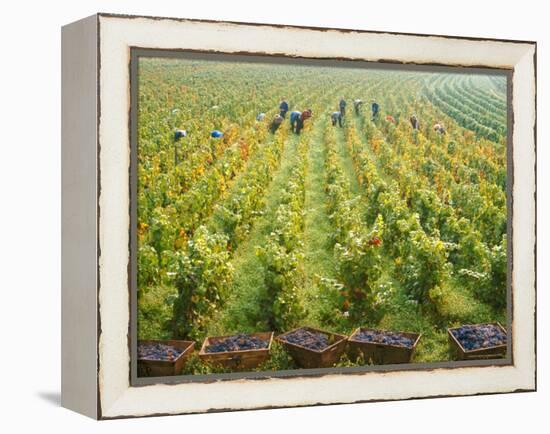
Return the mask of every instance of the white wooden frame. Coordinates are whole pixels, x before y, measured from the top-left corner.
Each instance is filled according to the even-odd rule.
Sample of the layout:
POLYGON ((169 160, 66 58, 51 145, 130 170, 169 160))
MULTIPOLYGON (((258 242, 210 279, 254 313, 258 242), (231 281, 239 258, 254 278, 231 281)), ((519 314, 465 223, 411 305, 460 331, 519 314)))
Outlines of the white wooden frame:
POLYGON ((97 419, 138 416, 337 403, 536 390, 535 308, 536 304, 535 269, 536 224, 535 204, 536 124, 536 43, 527 42, 276 26, 99 14, 63 27, 63 205, 62 280, 63 284, 62 359, 62 405, 97 419), (131 386, 128 338, 130 315, 128 283, 129 243, 129 101, 130 47, 211 51, 230 53, 242 52, 318 58, 342 58, 422 64, 487 67, 513 69, 513 208, 512 213, 513 257, 513 364, 505 366, 442 368, 427 370, 338 374, 287 379, 271 378, 261 380, 241 379, 186 384, 131 386))

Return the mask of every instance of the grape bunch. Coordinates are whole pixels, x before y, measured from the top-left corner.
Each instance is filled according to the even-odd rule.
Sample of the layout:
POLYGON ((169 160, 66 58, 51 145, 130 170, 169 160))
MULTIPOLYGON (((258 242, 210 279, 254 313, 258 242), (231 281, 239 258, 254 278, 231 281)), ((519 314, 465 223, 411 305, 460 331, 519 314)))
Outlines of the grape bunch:
POLYGON ((204 350, 208 353, 212 353, 232 351, 248 350, 263 349, 268 347, 268 342, 257 337, 242 333, 235 335, 226 337, 208 345, 204 350))
POLYGON ((396 332, 386 331, 381 331, 362 329, 354 336, 354 340, 365 342, 398 346, 408 348, 412 348, 414 344, 414 341, 400 333, 396 332))
POLYGON ((299 345, 310 349, 317 350, 323 350, 330 345, 328 337, 325 334, 304 329, 299 329, 295 331, 282 337, 282 339, 287 342, 299 345))
POLYGON ((183 351, 173 346, 157 343, 144 343, 138 345, 138 358, 141 360, 151 360, 174 361, 181 355, 183 351))
POLYGON ((507 338, 506 334, 498 326, 491 324, 486 324, 482 325, 467 325, 451 330, 452 333, 455 337, 466 350, 474 350, 482 348, 488 348, 506 344, 507 338))

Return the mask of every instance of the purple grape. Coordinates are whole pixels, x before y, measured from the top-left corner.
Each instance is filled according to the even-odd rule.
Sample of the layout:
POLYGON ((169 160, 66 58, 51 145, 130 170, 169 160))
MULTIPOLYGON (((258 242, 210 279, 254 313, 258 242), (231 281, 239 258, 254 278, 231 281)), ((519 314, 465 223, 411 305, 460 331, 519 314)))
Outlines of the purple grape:
POLYGON ((260 339, 260 338, 246 334, 241 333, 236 335, 230 336, 220 339, 215 342, 210 344, 205 347, 205 352, 211 353, 246 350, 263 349, 268 347, 268 341, 260 339))
POLYGON ((144 343, 138 345, 138 359, 143 360, 152 360, 173 361, 177 359, 183 352, 183 351, 173 346, 157 343, 144 343))
POLYGON ((412 348, 414 344, 413 340, 400 333, 396 332, 388 331, 380 331, 364 329, 360 329, 360 330, 353 338, 354 340, 364 342, 383 344, 408 348, 412 348))
POLYGON ((322 333, 312 331, 305 329, 299 329, 295 331, 282 337, 283 340, 287 342, 300 345, 307 348, 320 351, 325 349, 330 345, 329 341, 328 336, 322 333))
POLYGON ((501 345, 505 345, 507 341, 507 337, 500 327, 492 324, 483 324, 481 325, 467 325, 451 330, 451 332, 454 336, 466 350, 473 350, 483 348, 489 348, 501 345))

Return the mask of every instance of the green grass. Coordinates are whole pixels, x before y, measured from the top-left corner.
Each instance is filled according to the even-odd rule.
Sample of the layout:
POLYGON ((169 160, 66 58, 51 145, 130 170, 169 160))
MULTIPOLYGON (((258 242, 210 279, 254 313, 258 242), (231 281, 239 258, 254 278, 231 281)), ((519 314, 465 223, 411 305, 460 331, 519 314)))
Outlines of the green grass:
POLYGON ((305 186, 306 193, 304 210, 305 214, 305 227, 304 232, 305 254, 304 268, 305 272, 305 282, 303 294, 307 310, 306 323, 313 326, 321 326, 320 319, 320 301, 318 284, 319 278, 335 278, 335 267, 333 251, 333 241, 330 235, 333 230, 327 211, 327 196, 324 189, 325 181, 325 169, 324 165, 325 151, 321 127, 317 125, 311 139, 308 157, 308 165, 305 186))
POLYGON ((506 316, 503 310, 495 310, 490 306, 477 300, 468 289, 461 285, 455 278, 450 278, 443 290, 443 302, 438 308, 438 313, 450 323, 457 325, 467 323, 478 323, 490 321, 498 321, 502 323, 506 323, 506 316))
MULTIPOLYGON (((270 233, 275 214, 292 168, 297 159, 296 144, 298 137, 291 134, 286 144, 281 166, 267 190, 265 197, 266 204, 264 214, 255 224, 248 238, 235 251, 232 262, 235 269, 235 273, 229 298, 212 320, 207 328, 209 335, 220 335, 242 331, 249 332, 267 330, 268 326, 265 315, 267 299, 264 281, 264 270, 256 254, 256 248, 261 246, 266 236, 270 233)), ((330 235, 333 231, 326 208, 326 194, 324 190, 324 165, 325 151, 320 124, 314 123, 309 133, 309 145, 305 185, 304 228, 304 281, 301 295, 307 312, 304 322, 312 326, 321 326, 320 316, 323 303, 319 296, 318 282, 321 277, 333 279, 335 271, 333 252, 333 242, 330 235)))
POLYGON ((344 132, 341 128, 336 128, 336 147, 338 155, 340 159, 341 168, 348 179, 351 193, 357 196, 361 196, 361 188, 358 181, 354 171, 353 162, 351 157, 348 152, 346 148, 344 132))

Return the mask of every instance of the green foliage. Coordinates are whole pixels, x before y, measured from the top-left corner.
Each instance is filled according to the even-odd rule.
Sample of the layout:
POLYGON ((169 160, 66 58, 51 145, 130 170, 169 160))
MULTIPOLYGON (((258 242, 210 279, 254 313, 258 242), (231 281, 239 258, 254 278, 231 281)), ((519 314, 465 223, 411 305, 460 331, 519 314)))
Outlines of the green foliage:
POLYGON ((144 245, 139 247, 138 252, 138 293, 141 297, 141 294, 159 281, 159 277, 158 273, 159 267, 159 259, 156 250, 151 246, 144 245))
POLYGON ((227 238, 223 235, 209 233, 206 227, 200 226, 194 236, 188 243, 187 250, 176 252, 176 272, 175 283, 178 293, 178 297, 174 304, 174 335, 183 338, 194 338, 199 337, 207 320, 223 301, 226 295, 232 276, 233 270, 229 260, 229 253, 227 249, 227 238))
POLYGON ((264 282, 267 289, 268 303, 266 307, 266 314, 269 324, 273 330, 285 330, 297 324, 304 315, 304 307, 299 296, 300 286, 303 282, 303 272, 302 268, 303 254, 303 242, 304 218, 303 209, 305 197, 306 153, 308 143, 302 138, 298 144, 299 153, 288 182, 282 195, 280 204, 276 212, 275 220, 271 232, 267 238, 265 244, 257 247, 257 254, 265 270, 264 282))
POLYGON ((382 243, 384 228, 384 222, 382 216, 378 216, 373 226, 369 228, 364 222, 356 202, 352 198, 349 185, 338 163, 334 142, 334 137, 330 128, 326 128, 324 138, 327 148, 325 165, 326 169, 326 189, 329 200, 329 206, 330 218, 335 229, 334 236, 335 241, 334 252, 338 278, 342 285, 340 292, 340 303, 344 311, 348 313, 352 319, 358 319, 374 312, 375 307, 380 308, 382 298, 378 295, 378 281, 382 274, 380 247, 382 243))
POLYGON ((421 303, 425 303, 430 302, 430 294, 437 294, 437 288, 442 286, 449 276, 450 266, 447 261, 448 252, 448 248, 442 241, 437 238, 431 237, 421 230, 415 230, 410 232, 408 241, 405 243, 402 252, 402 256, 397 259, 397 268, 398 278, 411 298, 421 303))
POLYGON ((503 236, 501 243, 489 250, 485 248, 480 254, 484 260, 476 263, 472 263, 472 267, 459 269, 459 273, 464 284, 471 288, 480 300, 496 308, 504 308, 506 304, 507 270, 507 237, 503 236))
POLYGON ((506 132, 506 113, 485 98, 469 94, 467 98, 457 90, 455 88, 457 82, 454 76, 442 83, 432 84, 426 88, 426 93, 432 102, 457 121, 461 125, 466 128, 471 129, 481 136, 495 142, 499 142, 506 132), (485 108, 485 110, 479 110, 485 108))
POLYGON ((382 274, 380 244, 383 232, 383 221, 381 217, 370 231, 364 229, 359 232, 350 231, 344 243, 335 245, 335 252, 338 276, 346 288, 346 298, 349 303, 349 313, 354 318, 359 318, 368 313, 372 313, 374 306, 376 308, 378 281, 382 274))
POLYGON ((230 247, 234 249, 249 233, 256 217, 261 216, 261 210, 264 205, 263 194, 272 179, 273 173, 280 161, 285 136, 282 135, 264 146, 257 157, 253 159, 246 173, 246 177, 242 178, 236 187, 236 191, 222 203, 217 205, 213 217, 213 226, 219 231, 227 235, 230 247))

